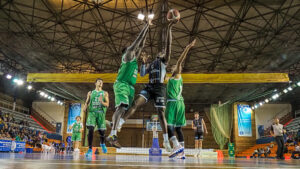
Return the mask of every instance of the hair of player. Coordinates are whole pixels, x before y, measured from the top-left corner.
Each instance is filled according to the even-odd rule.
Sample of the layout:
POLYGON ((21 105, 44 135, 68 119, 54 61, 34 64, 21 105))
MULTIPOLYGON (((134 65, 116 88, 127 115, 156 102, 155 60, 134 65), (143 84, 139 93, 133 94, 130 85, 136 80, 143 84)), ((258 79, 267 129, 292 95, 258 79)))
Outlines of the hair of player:
POLYGON ((79 118, 80 118, 81 121, 81 116, 76 116, 76 121, 78 117, 79 118))
POLYGON ((123 55, 126 51, 127 49, 127 47, 124 47, 121 52, 122 52, 123 55))
POLYGON ((199 112, 194 112, 195 116, 197 113, 199 116, 199 112))
POLYGON ((103 79, 102 78, 98 78, 94 81, 97 82, 99 80, 101 80, 103 83, 103 79))

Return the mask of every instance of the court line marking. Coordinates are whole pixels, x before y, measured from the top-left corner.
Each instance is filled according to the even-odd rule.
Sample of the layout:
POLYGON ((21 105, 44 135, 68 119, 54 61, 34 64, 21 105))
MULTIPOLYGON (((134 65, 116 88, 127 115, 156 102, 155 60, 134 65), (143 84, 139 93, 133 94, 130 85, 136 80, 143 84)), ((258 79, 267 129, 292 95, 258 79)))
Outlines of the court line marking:
MULTIPOLYGON (((257 167, 241 166, 190 166, 184 165, 176 166, 176 164, 172 165, 155 165, 151 164, 147 165, 143 164, 144 165, 126 164, 97 164, 79 163, 56 163, 58 162, 52 163, 44 163, 36 162, 33 164, 38 165, 36 164, 43 165, 74 165, 93 166, 109 166, 128 167, 147 167, 170 168, 180 168, 184 167, 193 168, 251 168, 255 169, 260 168, 266 168, 266 166, 257 167)), ((6 163, 23 163, 21 164, 27 163, 31 164, 30 162, 26 161, 18 162, 20 161, 9 161, 6 163)), ((284 166, 284 168, 299 168, 299 166, 297 167, 288 166, 284 166)), ((279 168, 270 167, 270 168, 275 169, 282 169, 281 167, 279 168)), ((3 166, 3 163, 2 164, 3 166)))

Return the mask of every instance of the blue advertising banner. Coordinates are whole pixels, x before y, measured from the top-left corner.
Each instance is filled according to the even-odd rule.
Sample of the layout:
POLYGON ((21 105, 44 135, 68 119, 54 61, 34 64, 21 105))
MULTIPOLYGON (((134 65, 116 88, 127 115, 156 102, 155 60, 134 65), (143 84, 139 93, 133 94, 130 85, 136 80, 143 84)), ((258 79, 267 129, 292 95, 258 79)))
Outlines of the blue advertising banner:
POLYGON ((9 151, 7 152, 11 151, 11 145, 12 141, 10 140, 0 140, 0 151, 9 151))
POLYGON ((81 115, 81 104, 79 103, 72 103, 71 105, 70 103, 69 110, 68 118, 67 129, 67 133, 73 133, 71 132, 73 131, 68 128, 76 121, 76 117, 81 115))
POLYGON ((241 136, 252 136, 252 128, 251 119, 252 111, 249 105, 242 105, 238 104, 237 106, 238 120, 238 135, 241 136))
POLYGON ((20 151, 24 152, 25 150, 25 142, 18 141, 14 141, 16 142, 16 147, 14 151, 17 152, 22 152, 20 151))
MULTIPOLYGON (((11 151, 12 147, 12 141, 10 140, 0 140, 0 151, 9 152, 11 151)), ((25 142, 19 141, 14 141, 15 143, 13 147, 14 151, 17 152, 22 152, 20 151, 24 152, 25 150, 25 142)))

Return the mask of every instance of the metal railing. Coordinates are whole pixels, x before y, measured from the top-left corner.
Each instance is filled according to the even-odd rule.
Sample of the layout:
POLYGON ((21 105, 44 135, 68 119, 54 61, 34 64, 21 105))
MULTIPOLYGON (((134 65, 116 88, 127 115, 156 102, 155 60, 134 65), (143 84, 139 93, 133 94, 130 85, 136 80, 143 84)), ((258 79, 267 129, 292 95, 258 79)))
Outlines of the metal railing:
MULTIPOLYGON (((14 105, 13 104, 13 103, 3 100, 0 100, 0 107, 3 107, 8 109, 13 110, 14 105)), ((24 107, 19 105, 15 105, 15 111, 17 112, 26 113, 24 114, 29 114, 29 108, 24 107)))
POLYGON ((38 113, 49 122, 53 125, 56 126, 57 121, 53 118, 41 108, 37 105, 35 105, 34 108, 37 113, 38 113))

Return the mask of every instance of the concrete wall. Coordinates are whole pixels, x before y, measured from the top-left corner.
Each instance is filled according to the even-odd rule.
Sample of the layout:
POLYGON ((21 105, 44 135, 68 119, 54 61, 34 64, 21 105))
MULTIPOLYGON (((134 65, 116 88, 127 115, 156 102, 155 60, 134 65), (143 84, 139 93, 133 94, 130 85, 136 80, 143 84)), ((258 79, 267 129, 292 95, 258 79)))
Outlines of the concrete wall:
MULTIPOLYGON (((265 129, 271 126, 272 123, 274 118, 276 117, 280 118, 292 111, 292 107, 291 104, 266 104, 261 107, 255 110, 255 115, 256 125, 264 125, 264 129, 265 129)), ((256 133, 257 139, 259 136, 258 131, 256 126, 256 133)))
MULTIPOLYGON (((62 127, 61 131, 62 131, 64 123, 64 110, 65 112, 64 106, 59 105, 55 102, 33 102, 32 106, 37 112, 51 123, 55 121, 56 122, 60 122, 62 123, 62 127)), ((55 125, 54 122, 53 125, 55 125)))

